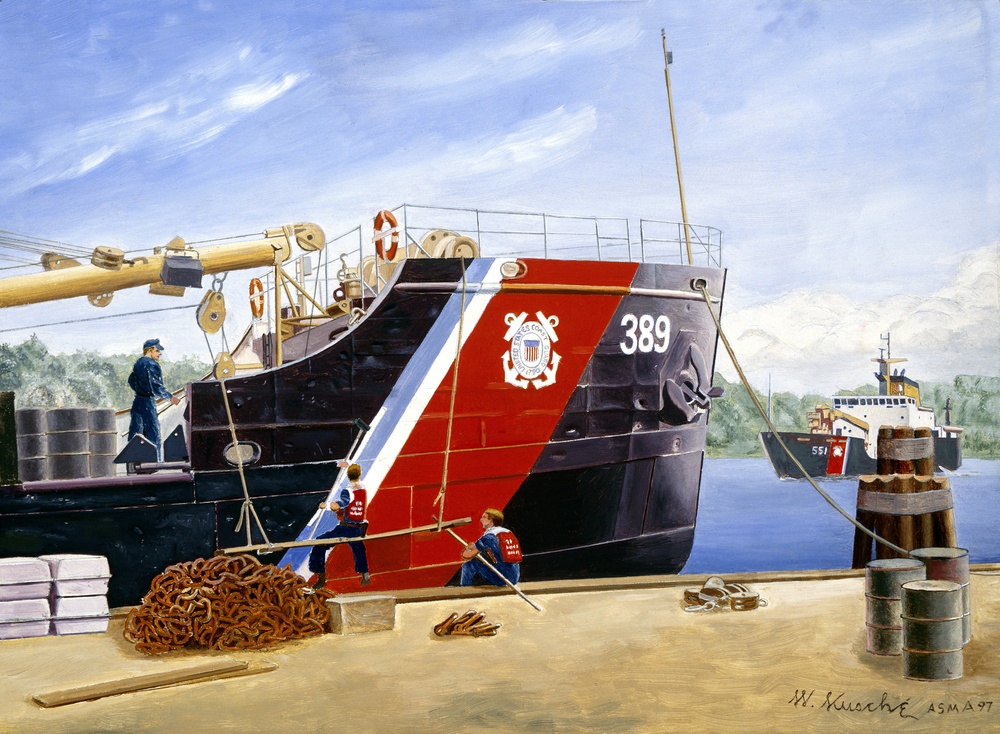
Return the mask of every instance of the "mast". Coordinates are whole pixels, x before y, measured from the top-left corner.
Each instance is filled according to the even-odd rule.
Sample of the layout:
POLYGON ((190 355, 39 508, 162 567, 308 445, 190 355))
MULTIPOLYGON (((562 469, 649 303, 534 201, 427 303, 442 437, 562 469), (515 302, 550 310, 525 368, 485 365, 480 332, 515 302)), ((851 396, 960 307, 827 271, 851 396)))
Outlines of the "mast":
POLYGON ((661 34, 665 66, 665 75, 668 98, 668 104, 678 182, 681 210, 687 253, 688 265, 693 265, 693 257, 690 239, 689 227, 684 195, 676 129, 672 99, 669 71, 669 66, 672 60, 672 52, 667 51, 665 35, 665 29, 661 29, 661 34))
POLYGON ((771 375, 769 372, 768 381, 768 390, 767 409, 767 413, 768 421, 772 421, 772 404, 771 400, 772 396, 771 389, 771 375))
POLYGON ((880 340, 886 342, 885 351, 885 355, 883 358, 883 347, 879 348, 880 354, 879 358, 870 360, 879 364, 879 371, 875 373, 878 383, 878 395, 883 396, 891 395, 891 378, 889 366, 895 363, 899 363, 908 361, 904 358, 891 359, 891 332, 887 332, 886 336, 880 334, 880 340))

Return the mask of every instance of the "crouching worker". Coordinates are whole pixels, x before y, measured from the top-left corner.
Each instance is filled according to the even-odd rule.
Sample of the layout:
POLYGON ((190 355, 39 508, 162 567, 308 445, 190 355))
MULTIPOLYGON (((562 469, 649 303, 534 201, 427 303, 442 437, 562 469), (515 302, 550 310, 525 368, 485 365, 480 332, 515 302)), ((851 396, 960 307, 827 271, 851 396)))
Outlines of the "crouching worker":
MULTIPOLYGON (((319 503, 319 509, 336 512, 339 522, 334 529, 318 536, 318 539, 365 537, 368 525, 365 519, 367 496, 367 492, 360 480, 362 471, 358 464, 351 464, 347 469, 347 477, 349 481, 339 493, 336 500, 319 503)), ((319 576, 313 586, 318 589, 325 587, 326 581, 325 569, 327 553, 336 547, 318 545, 313 547, 309 557, 309 570, 319 576)), ((361 582, 364 586, 370 583, 369 569, 366 550, 363 542, 349 542, 353 554, 355 571, 361 575, 361 582)), ((347 463, 343 462, 339 465, 343 466, 347 463)))
POLYGON ((499 586, 505 586, 505 581, 475 557, 480 554, 512 584, 516 584, 519 579, 522 554, 518 540, 511 531, 502 526, 504 519, 503 513, 497 509, 487 508, 481 517, 480 521, 485 533, 474 543, 467 545, 460 555, 466 560, 461 569, 461 586, 467 586, 482 583, 499 586))

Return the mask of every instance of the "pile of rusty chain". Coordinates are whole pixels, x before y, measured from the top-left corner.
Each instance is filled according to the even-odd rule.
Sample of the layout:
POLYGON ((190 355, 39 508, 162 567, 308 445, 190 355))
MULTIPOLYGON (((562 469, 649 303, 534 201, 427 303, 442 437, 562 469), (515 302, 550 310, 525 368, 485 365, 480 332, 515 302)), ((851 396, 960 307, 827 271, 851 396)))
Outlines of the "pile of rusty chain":
POLYGON ((454 635, 480 637, 496 635, 501 625, 488 623, 485 618, 485 614, 470 610, 460 616, 454 613, 433 628, 434 634, 440 637, 454 635))
POLYGON ((170 566, 155 578, 141 605, 130 611, 125 622, 124 635, 139 651, 149 654, 160 654, 188 645, 224 650, 261 649, 285 640, 322 634, 326 629, 330 614, 326 602, 334 593, 323 590, 313 591, 305 580, 289 569, 263 564, 249 554, 200 559, 170 566))

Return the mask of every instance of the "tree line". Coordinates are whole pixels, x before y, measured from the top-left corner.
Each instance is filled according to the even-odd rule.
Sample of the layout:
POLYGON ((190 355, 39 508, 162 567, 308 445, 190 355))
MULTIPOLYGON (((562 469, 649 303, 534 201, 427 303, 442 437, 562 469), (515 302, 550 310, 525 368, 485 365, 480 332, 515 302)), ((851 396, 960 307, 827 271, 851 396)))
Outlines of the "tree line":
MULTIPOLYGON (((93 351, 80 350, 72 354, 51 354, 41 340, 34 336, 18 345, 0 344, 0 391, 13 391, 15 395, 15 407, 19 409, 31 407, 99 407, 121 410, 131 407, 134 395, 127 382, 134 363, 141 355, 141 350, 134 354, 103 355, 93 351)), ((212 366, 189 356, 177 360, 161 359, 166 387, 173 391, 188 383, 202 378, 210 372, 212 366)))
MULTIPOLYGON (((15 392, 15 407, 110 407, 120 410, 129 408, 134 397, 126 382, 138 354, 102 355, 93 351, 80 350, 72 354, 52 354, 35 335, 18 345, 0 344, 0 390, 15 392)), ((951 402, 951 423, 965 429, 963 447, 965 457, 1000 459, 1000 377, 959 375, 950 383, 921 383, 921 403, 935 407, 938 425, 945 423, 944 405, 948 398, 951 402)), ((724 396, 713 400, 707 439, 707 452, 710 457, 758 457, 764 455, 757 436, 764 423, 742 384, 729 382, 716 372, 713 384, 726 388, 724 396)), ((816 394, 797 396, 787 391, 771 395, 772 420, 779 430, 808 431, 806 414, 820 404, 829 402, 829 397, 816 394)), ((173 389, 202 378, 210 372, 212 366, 191 356, 175 360, 162 359, 167 388, 173 389)), ((874 385, 865 385, 852 390, 840 390, 837 395, 872 395, 878 393, 874 385)), ((766 406, 767 394, 755 390, 757 396, 766 406)))
MULTIPOLYGON (((920 382, 921 405, 934 408, 938 425, 945 425, 945 403, 950 399, 950 424, 964 428, 963 453, 965 457, 1000 459, 1000 377, 959 375, 950 383, 920 382)), ((726 388, 724 396, 713 400, 707 438, 707 452, 710 457, 756 457, 764 455, 758 437, 765 424, 742 383, 731 383, 716 372, 713 384, 726 388)), ((778 392, 771 395, 771 419, 779 431, 808 432, 807 414, 821 404, 830 404, 829 396, 814 394, 798 396, 788 392, 778 392)), ((839 390, 836 395, 877 395, 877 388, 873 385, 864 385, 851 390, 839 390)), ((755 394, 763 405, 767 405, 767 393, 755 389, 755 394)))

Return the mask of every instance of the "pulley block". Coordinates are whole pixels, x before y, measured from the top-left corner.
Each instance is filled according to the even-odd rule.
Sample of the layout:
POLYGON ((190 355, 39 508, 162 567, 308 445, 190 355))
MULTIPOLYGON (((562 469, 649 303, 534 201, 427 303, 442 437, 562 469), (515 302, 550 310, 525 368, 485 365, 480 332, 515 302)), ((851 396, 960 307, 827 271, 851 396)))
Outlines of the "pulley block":
POLYGON ((108 306, 112 301, 114 293, 91 294, 86 297, 93 306, 102 308, 108 306))
POLYGON ((197 319, 200 327, 205 333, 214 334, 222 328, 226 315, 225 299, 222 293, 217 291, 208 291, 197 308, 197 319))
POLYGON ((217 379, 228 379, 234 377, 236 372, 236 368, 235 363, 229 352, 220 352, 217 358, 213 371, 213 373, 217 379))
POLYGON ((107 246, 100 246, 95 248, 91 260, 91 264, 100 268, 112 271, 120 270, 124 262, 124 253, 121 249, 107 246))

